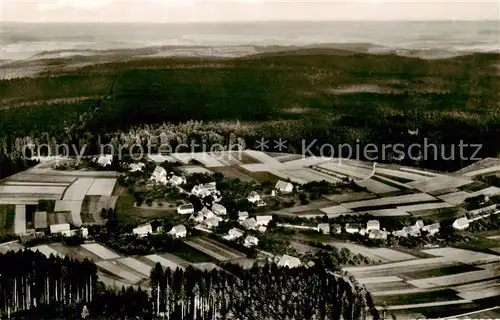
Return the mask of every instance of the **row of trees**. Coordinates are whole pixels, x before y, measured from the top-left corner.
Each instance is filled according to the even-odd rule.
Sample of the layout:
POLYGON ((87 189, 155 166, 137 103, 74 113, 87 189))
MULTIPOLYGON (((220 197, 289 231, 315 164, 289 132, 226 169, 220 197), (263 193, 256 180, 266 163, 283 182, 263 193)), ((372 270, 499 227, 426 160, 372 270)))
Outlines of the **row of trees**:
POLYGON ((274 264, 267 264, 261 268, 255 266, 247 271, 236 265, 223 266, 227 271, 214 270, 205 272, 192 268, 184 270, 164 270, 158 263, 151 272, 151 282, 154 314, 165 316, 169 319, 331 319, 365 319, 371 311, 373 316, 378 314, 370 307, 369 297, 365 291, 351 280, 334 274, 323 268, 279 268, 274 264))
POLYGON ((12 251, 0 256, 0 309, 2 314, 9 314, 13 312, 35 308, 41 305, 48 305, 52 303, 56 303, 65 305, 84 302, 92 302, 94 297, 97 278, 97 270, 95 265, 87 260, 82 262, 53 256, 47 257, 39 252, 25 251, 14 252, 12 251))

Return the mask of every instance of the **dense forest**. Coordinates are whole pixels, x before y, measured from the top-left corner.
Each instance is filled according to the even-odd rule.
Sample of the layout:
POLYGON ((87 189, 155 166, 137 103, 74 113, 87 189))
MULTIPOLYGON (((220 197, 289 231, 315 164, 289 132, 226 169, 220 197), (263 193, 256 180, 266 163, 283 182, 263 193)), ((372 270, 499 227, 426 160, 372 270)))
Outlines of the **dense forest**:
POLYGON ((27 251, 11 252, 0 255, 0 314, 4 316, 18 311, 27 310, 50 305, 69 305, 77 303, 91 303, 94 298, 97 279, 97 270, 95 265, 87 260, 81 262, 53 256, 49 258, 38 252, 27 251))
MULTIPOLYGON (((238 137, 245 140, 251 149, 256 139, 262 137, 271 140, 280 137, 287 140, 289 152, 301 152, 303 139, 309 143, 318 139, 311 151, 318 153, 321 144, 385 144, 436 143, 446 151, 429 149, 426 159, 401 159, 389 153, 377 161, 396 161, 443 170, 454 170, 469 163, 460 159, 459 142, 484 145, 476 157, 496 156, 498 151, 500 122, 498 111, 498 95, 499 83, 497 54, 477 54, 441 60, 428 60, 388 55, 350 54, 324 51, 276 55, 270 54, 229 60, 149 59, 93 65, 72 72, 48 74, 38 78, 0 81, 0 133, 4 138, 1 143, 9 153, 19 153, 28 145, 68 143, 78 146, 87 145, 86 153, 98 152, 98 145, 103 143, 147 145, 148 140, 157 143, 168 142, 174 146, 195 139, 199 142, 205 137, 209 144, 222 142, 228 144, 238 137), (418 130, 418 135, 409 135, 408 131, 418 130)), ((476 150, 467 148, 463 157, 470 157, 476 150)))
POLYGON ((191 268, 184 270, 163 270, 158 263, 151 273, 153 309, 156 314, 162 314, 172 319, 303 319, 364 319, 368 317, 378 318, 368 293, 352 281, 332 273, 322 267, 312 268, 279 268, 274 264, 267 264, 261 268, 255 266, 247 271, 236 265, 225 265, 223 270, 215 270, 205 272, 191 268))

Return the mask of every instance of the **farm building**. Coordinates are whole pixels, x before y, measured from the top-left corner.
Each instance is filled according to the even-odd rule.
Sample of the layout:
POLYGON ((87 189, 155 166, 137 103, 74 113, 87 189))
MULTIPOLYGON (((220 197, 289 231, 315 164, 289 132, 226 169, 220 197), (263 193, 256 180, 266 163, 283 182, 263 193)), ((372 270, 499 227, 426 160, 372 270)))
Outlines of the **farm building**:
POLYGON ((473 210, 470 210, 469 213, 472 217, 477 216, 481 214, 491 212, 495 210, 497 206, 498 205, 495 204, 485 207, 473 210))
POLYGON ((144 237, 153 232, 151 224, 147 223, 148 224, 143 224, 138 226, 138 227, 133 229, 133 234, 134 234, 140 237, 144 237))
POLYGON ((168 234, 175 238, 181 238, 186 237, 187 233, 187 230, 185 226, 183 225, 175 225, 168 233, 168 234))
POLYGON ((227 214, 227 210, 223 205, 216 203, 214 203, 211 209, 214 214, 219 215, 225 215, 227 214))
POLYGON ((281 180, 277 182, 275 187, 276 191, 277 191, 284 194, 289 193, 291 193, 293 190, 293 184, 289 182, 281 181, 281 180))
POLYGON ((244 232, 241 230, 237 228, 233 228, 229 230, 227 236, 226 234, 223 238, 227 240, 232 240, 240 238, 244 235, 244 232))
POLYGON ((103 167, 110 166, 112 163, 113 155, 100 155, 96 161, 99 166, 103 167))
POLYGON ((190 219, 194 220, 198 222, 202 222, 207 219, 211 219, 211 218, 215 217, 215 214, 211 211, 205 207, 202 210, 195 214, 191 215, 190 219))
POLYGON ((368 234, 369 239, 380 240, 387 240, 387 236, 388 236, 386 231, 376 229, 372 229, 368 234))
POLYGON ((244 241, 244 246, 247 247, 257 246, 258 245, 259 239, 253 236, 249 235, 247 235, 244 241))
POLYGON ((68 223, 64 223, 62 224, 56 224, 50 225, 50 233, 53 234, 61 233, 64 231, 68 231, 70 230, 70 226, 68 223))
POLYGON ((298 258, 284 254, 286 255, 281 256, 283 257, 279 260, 278 265, 279 267, 283 267, 294 268, 301 266, 301 262, 298 258))
POLYGON ((367 233, 367 229, 365 228, 361 228, 358 233, 363 236, 365 236, 367 233))
POLYGON ((166 170, 162 167, 161 166, 157 166, 153 172, 152 176, 151 176, 150 180, 160 184, 166 184, 167 182, 167 174, 166 170))
POLYGON ((201 198, 212 195, 215 195, 217 191, 215 182, 211 182, 203 185, 197 185, 192 188, 191 193, 196 196, 201 198))
POLYGON ((193 214, 194 212, 194 207, 190 202, 189 204, 185 204, 181 205, 177 208, 177 212, 180 214, 193 214))
POLYGON ((339 224, 334 224, 332 225, 331 226, 331 232, 333 232, 335 234, 341 234, 342 232, 342 226, 339 224))
POLYGON ((469 226, 469 222, 467 217, 463 217, 458 219, 457 219, 453 222, 452 227, 455 229, 460 230, 464 230, 468 228, 469 226))
POLYGON ((255 218, 249 218, 245 220, 241 223, 244 229, 252 230, 256 228, 257 227, 257 223, 255 218))
POLYGON ((35 212, 34 219, 35 219, 34 223, 35 229, 46 229, 48 228, 47 217, 47 212, 35 212))
POLYGON ((354 234, 359 232, 363 227, 361 224, 357 223, 348 223, 345 225, 345 229, 347 233, 354 234))
POLYGON ((175 186, 178 186, 186 183, 186 178, 182 176, 178 176, 174 175, 169 179, 169 183, 175 186))
POLYGON ((322 224, 318 224, 317 229, 318 227, 318 232, 320 232, 324 234, 330 234, 330 225, 327 223, 320 223, 322 224))
POLYGON ((267 231, 267 227, 263 225, 262 225, 258 227, 257 231, 263 233, 265 233, 267 231))
POLYGON ((206 228, 211 229, 215 228, 220 224, 218 223, 222 220, 221 218, 217 216, 214 216, 210 218, 204 220, 203 223, 206 228))
POLYGON ((269 223, 273 218, 271 215, 268 215, 264 216, 257 216, 256 218, 256 222, 258 226, 264 225, 262 226, 267 226, 269 223))
POLYGON ((424 222, 421 220, 417 220, 414 226, 415 227, 419 229, 419 230, 423 228, 424 226, 424 222))
POLYGON ((417 226, 413 225, 415 226, 407 226, 403 227, 402 232, 402 236, 405 237, 409 236, 416 237, 420 236, 420 230, 417 226))
POLYGON ((431 235, 433 235, 439 232, 440 228, 440 224, 438 223, 433 223, 435 224, 428 225, 423 227, 422 230, 427 232, 431 235))
POLYGON ((249 216, 248 212, 246 211, 239 211, 238 214, 238 219, 239 221, 243 221, 247 219, 249 216))
POLYGON ((254 204, 258 207, 261 207, 266 206, 266 202, 262 201, 264 200, 260 200, 258 201, 254 204))
POLYGON ((84 228, 70 230, 66 230, 61 232, 62 235, 66 237, 80 236, 83 238, 87 238, 88 236, 88 228, 82 227, 84 228))
POLYGON ((256 191, 252 191, 247 198, 247 200, 251 203, 255 203, 261 201, 261 197, 260 196, 256 191))
POLYGON ((145 167, 145 164, 141 162, 137 163, 133 163, 129 164, 129 172, 142 172, 145 167))
POLYGON ((377 220, 368 220, 366 228, 367 232, 370 232, 372 230, 380 230, 380 222, 377 220))

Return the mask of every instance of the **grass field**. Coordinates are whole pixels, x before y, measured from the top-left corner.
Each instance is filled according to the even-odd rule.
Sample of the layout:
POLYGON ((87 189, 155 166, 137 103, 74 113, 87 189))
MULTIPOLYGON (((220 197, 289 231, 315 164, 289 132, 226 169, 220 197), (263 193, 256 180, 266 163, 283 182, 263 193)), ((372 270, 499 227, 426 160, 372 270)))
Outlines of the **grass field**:
POLYGON ((104 260, 120 258, 120 256, 104 246, 97 243, 92 243, 88 244, 83 244, 80 246, 89 251, 93 254, 104 260))
POLYGON ((222 167, 213 167, 209 169, 213 171, 213 172, 217 172, 222 174, 227 177, 233 179, 239 179, 242 181, 250 182, 256 180, 251 177, 251 176, 245 173, 243 169, 238 166, 224 166, 222 167))
POLYGON ((142 262, 141 261, 131 257, 126 257, 126 258, 115 260, 120 263, 124 265, 129 268, 134 270, 139 273, 147 277, 149 277, 152 267, 149 265, 142 262))
POLYGON ((68 187, 65 192, 63 198, 63 200, 79 201, 83 201, 88 191, 94 182, 94 179, 90 178, 79 178, 68 187))
POLYGON ((216 242, 210 239, 202 238, 192 238, 184 240, 184 243, 210 256, 219 261, 226 261, 239 258, 245 257, 245 254, 240 253, 235 250, 223 245, 216 242))
POLYGON ((102 179, 95 179, 94 181, 88 190, 86 194, 87 195, 88 195, 111 196, 114 189, 116 183, 116 179, 104 179, 100 178, 102 179))
POLYGON ((352 243, 330 242, 326 244, 328 244, 336 247, 340 249, 345 248, 356 254, 361 254, 375 261, 379 261, 383 263, 388 262, 401 261, 415 259, 415 257, 411 255, 405 253, 390 249, 384 248, 371 248, 356 244, 352 243))
POLYGON ((119 266, 116 262, 112 261, 98 261, 100 262, 96 262, 96 265, 101 268, 123 279, 132 284, 136 284, 144 278, 123 268, 119 266))
POLYGON ((64 255, 55 250, 49 246, 47 245, 40 245, 33 247, 29 248, 29 250, 36 251, 38 251, 43 254, 47 257, 50 257, 51 254, 55 256, 65 257, 64 256, 64 255))
POLYGON ((447 265, 436 267, 438 268, 423 270, 418 270, 416 271, 403 273, 403 275, 413 279, 430 278, 458 274, 467 272, 481 270, 478 268, 465 264, 457 264, 455 265, 445 266, 447 265))
POLYGON ((419 293, 401 295, 379 296, 375 296, 374 303, 379 306, 385 302, 390 306, 399 305, 407 305, 434 302, 461 300, 461 298, 457 296, 455 291, 448 289, 439 290, 419 293))
POLYGON ((177 262, 170 258, 170 259, 166 257, 155 254, 154 255, 150 255, 143 257, 155 263, 159 262, 164 268, 169 268, 172 270, 178 269, 176 268, 184 269, 184 264, 182 264, 177 261, 177 262))

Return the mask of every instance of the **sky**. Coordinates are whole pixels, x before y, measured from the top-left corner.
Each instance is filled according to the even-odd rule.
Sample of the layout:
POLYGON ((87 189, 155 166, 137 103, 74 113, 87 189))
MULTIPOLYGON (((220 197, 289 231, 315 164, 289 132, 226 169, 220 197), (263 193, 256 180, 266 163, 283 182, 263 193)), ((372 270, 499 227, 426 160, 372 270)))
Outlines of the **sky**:
POLYGON ((410 1, 396 0, 235 0, 74 0, 0 0, 0 21, 37 22, 146 22, 165 23, 202 22, 288 21, 301 20, 309 21, 372 20, 392 21, 397 20, 500 20, 500 5, 498 0, 468 0, 464 1, 450 0, 414 0, 410 1))

